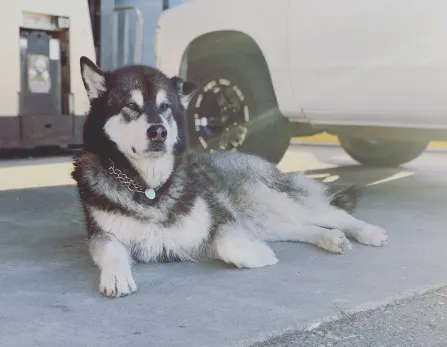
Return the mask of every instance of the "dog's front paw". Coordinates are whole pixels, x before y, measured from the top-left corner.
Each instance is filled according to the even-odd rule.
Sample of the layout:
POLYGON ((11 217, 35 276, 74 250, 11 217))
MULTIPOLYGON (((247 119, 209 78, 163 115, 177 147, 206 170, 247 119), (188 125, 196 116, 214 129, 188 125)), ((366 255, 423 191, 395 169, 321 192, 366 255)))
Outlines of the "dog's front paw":
POLYGON ((367 245, 379 247, 384 245, 387 243, 388 237, 387 232, 381 228, 373 225, 367 224, 363 229, 359 231, 356 238, 358 242, 367 245))
POLYGON ((122 269, 103 269, 101 272, 99 290, 103 295, 116 298, 126 296, 133 293, 138 289, 133 279, 130 269, 126 270, 122 269))

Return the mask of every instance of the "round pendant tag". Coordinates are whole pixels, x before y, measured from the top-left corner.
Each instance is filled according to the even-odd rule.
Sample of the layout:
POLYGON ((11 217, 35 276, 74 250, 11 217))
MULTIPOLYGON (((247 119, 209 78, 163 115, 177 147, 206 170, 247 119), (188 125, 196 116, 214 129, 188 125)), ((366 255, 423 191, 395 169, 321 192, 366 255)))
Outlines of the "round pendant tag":
POLYGON ((155 198, 156 194, 154 189, 150 188, 149 188, 145 190, 145 194, 147 198, 151 200, 155 198))

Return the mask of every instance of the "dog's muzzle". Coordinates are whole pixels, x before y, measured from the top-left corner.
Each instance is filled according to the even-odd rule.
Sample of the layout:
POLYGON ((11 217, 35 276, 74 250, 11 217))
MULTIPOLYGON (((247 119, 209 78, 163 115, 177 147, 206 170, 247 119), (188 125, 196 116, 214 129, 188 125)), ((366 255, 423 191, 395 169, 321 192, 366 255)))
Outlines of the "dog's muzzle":
POLYGON ((167 137, 167 129, 162 125, 152 125, 147 131, 147 135, 149 139, 153 142, 161 143, 165 141, 167 137))

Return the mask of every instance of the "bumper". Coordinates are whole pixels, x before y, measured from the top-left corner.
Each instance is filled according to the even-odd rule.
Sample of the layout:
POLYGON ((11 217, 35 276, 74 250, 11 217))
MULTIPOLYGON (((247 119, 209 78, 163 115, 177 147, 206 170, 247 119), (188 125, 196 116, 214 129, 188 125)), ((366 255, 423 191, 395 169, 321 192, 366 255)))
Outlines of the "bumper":
POLYGON ((82 145, 82 127, 86 116, 62 115, 28 115, 26 116, 4 116, 0 117, 0 149, 7 148, 29 148, 45 146, 59 146, 82 145))

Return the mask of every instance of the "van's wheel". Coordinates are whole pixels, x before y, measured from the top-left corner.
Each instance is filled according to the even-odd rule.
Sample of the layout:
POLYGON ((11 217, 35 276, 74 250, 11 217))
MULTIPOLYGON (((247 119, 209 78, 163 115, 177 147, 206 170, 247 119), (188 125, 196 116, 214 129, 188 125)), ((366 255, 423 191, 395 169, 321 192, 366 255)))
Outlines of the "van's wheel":
POLYGON ((198 83, 198 89, 190 103, 187 116, 188 146, 193 149, 203 151, 214 151, 219 150, 244 152, 257 155, 275 164, 281 160, 290 143, 290 137, 289 122, 278 110, 271 82, 253 60, 247 59, 242 62, 237 63, 230 57, 225 57, 226 64, 221 64, 215 59, 196 64, 196 68, 191 68, 188 74, 188 79, 198 83))
POLYGON ((411 141, 382 140, 378 141, 342 136, 338 136, 340 144, 347 154, 351 156, 355 160, 361 164, 369 166, 394 167, 408 162, 416 158, 424 152, 429 142, 430 141, 421 141, 417 142, 411 141))

